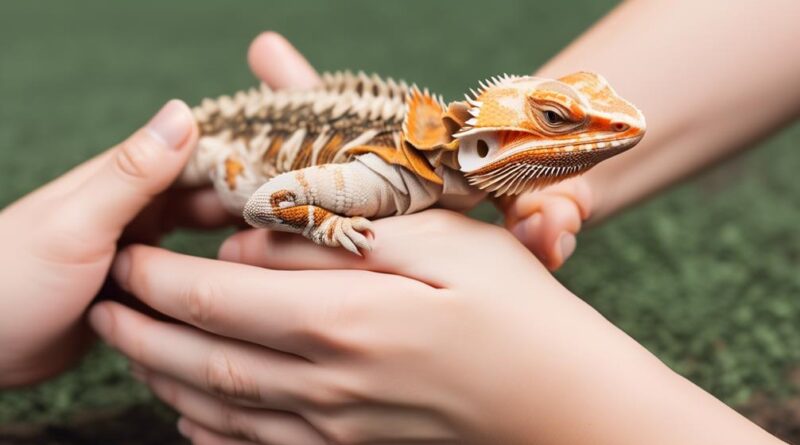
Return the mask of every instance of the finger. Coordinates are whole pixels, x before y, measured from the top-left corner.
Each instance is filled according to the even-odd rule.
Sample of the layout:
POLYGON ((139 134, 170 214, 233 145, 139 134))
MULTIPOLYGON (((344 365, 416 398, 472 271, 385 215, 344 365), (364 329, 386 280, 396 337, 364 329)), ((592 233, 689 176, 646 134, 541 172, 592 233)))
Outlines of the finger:
POLYGON ((207 188, 198 189, 171 189, 153 199, 148 205, 125 229, 119 240, 119 245, 125 246, 136 243, 151 244, 157 244, 163 235, 179 227, 195 229, 217 229, 222 227, 242 225, 243 221, 241 217, 233 214, 224 208, 217 193, 213 189, 207 188))
POLYGON ((91 309, 89 320, 92 326, 104 341, 137 363, 160 374, 174 376, 196 387, 234 403, 287 410, 301 405, 299 394, 307 393, 309 385, 313 386, 316 376, 309 362, 302 359, 254 345, 211 335, 189 327, 155 320, 120 304, 112 302, 102 302, 91 309))
POLYGON ((248 60, 252 70, 259 78, 272 88, 280 89, 287 88, 309 88, 317 85, 320 81, 318 74, 305 58, 280 34, 273 32, 263 32, 253 41, 248 52, 248 60))
POLYGON ((551 196, 561 196, 574 202, 579 210, 581 219, 585 220, 590 217, 593 200, 591 190, 585 178, 581 177, 576 177, 551 186, 539 191, 524 194, 504 200, 499 202, 501 210, 505 211, 507 223, 513 225, 520 220, 539 211, 542 205, 547 198, 551 196))
POLYGON ((482 238, 496 234, 496 230, 486 230, 492 225, 472 220, 464 215, 442 210, 429 210, 421 213, 381 219, 374 222, 374 236, 371 250, 360 257, 351 254, 342 249, 322 248, 302 237, 260 230, 250 230, 237 233, 228 238, 220 249, 219 259, 275 269, 295 270, 308 269, 357 269, 392 274, 400 274, 437 288, 447 288, 462 286, 465 278, 478 280, 483 274, 484 265, 480 261, 464 262, 464 267, 474 267, 479 274, 452 274, 441 262, 442 252, 448 252, 452 258, 475 258, 475 247, 482 238))
MULTIPOLYGON (((274 444, 383 443, 435 444, 456 443, 458 438, 453 434, 451 426, 444 421, 410 410, 382 410, 367 404, 350 408, 345 415, 336 415, 329 411, 312 411, 307 419, 294 413, 262 410, 230 405, 171 378, 151 373, 144 373, 140 378, 147 384, 157 397, 175 409, 192 423, 219 437, 226 438, 243 439, 261 444, 274 444)), ((186 431, 190 435, 196 431, 186 431)))
POLYGON ((32 196, 43 199, 49 199, 60 198, 73 191, 85 181, 89 177, 97 172, 108 160, 111 156, 113 150, 107 150, 96 155, 92 158, 74 167, 54 180, 34 191, 32 196))
POLYGON ((138 245, 127 248, 119 255, 112 269, 113 275, 122 288, 136 295, 142 302, 164 314, 211 332, 256 343, 309 358, 315 353, 326 350, 333 342, 328 337, 338 329, 344 329, 371 311, 379 311, 380 304, 401 295, 410 297, 420 292, 421 283, 401 277, 361 271, 306 271, 302 273, 270 270, 178 254, 152 247, 138 245), (376 295, 374 288, 391 290, 376 295))
POLYGON ((575 250, 576 242, 575 234, 581 229, 581 215, 579 209, 573 200, 559 196, 551 195, 541 199, 538 212, 518 222, 510 229, 521 242, 527 247, 551 270, 558 269, 575 250))
POLYGON ((174 100, 167 103, 146 126, 112 150, 112 154, 99 170, 85 180, 64 203, 67 214, 57 217, 77 219, 84 231, 120 232, 151 200, 155 195, 165 190, 179 174, 191 154, 191 148, 197 140, 197 128, 189 108, 182 102, 174 100))
POLYGON ((145 373, 144 381, 157 397, 194 423, 221 436, 227 436, 259 444, 327 444, 322 436, 300 416, 292 413, 241 407, 227 403, 169 377, 150 373, 145 373))
POLYGON ((199 229, 212 229, 236 224, 242 220, 241 215, 235 215, 225 208, 216 191, 210 188, 203 188, 199 189, 177 189, 167 194, 166 212, 165 217, 175 227, 179 227, 199 229))
POLYGON ((177 427, 182 436, 190 440, 193 445, 254 445, 254 442, 245 441, 232 438, 221 435, 198 424, 191 421, 187 418, 183 417, 178 422, 177 427))

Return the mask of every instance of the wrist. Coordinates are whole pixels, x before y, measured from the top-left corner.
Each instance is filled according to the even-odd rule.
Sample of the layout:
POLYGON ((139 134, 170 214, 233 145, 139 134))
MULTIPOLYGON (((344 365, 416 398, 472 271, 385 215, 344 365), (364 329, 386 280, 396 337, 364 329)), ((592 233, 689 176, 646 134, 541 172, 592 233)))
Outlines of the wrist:
POLYGON ((674 443, 693 444, 716 443, 777 443, 770 436, 716 399, 673 371, 638 343, 613 325, 577 297, 565 291, 550 308, 539 308, 529 321, 533 327, 529 332, 527 351, 520 364, 519 383, 527 381, 528 389, 517 385, 503 413, 514 412, 513 423, 505 424, 506 437, 501 443, 517 444, 530 443, 569 444, 674 443))

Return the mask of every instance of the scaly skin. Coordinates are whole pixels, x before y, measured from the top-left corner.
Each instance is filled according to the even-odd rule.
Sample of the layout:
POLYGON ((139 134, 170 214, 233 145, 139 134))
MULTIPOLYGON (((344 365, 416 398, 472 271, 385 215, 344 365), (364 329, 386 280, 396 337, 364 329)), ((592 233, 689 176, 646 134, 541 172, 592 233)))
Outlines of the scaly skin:
POLYGON ((193 110, 202 132, 198 150, 182 176, 183 184, 198 184, 212 180, 224 203, 234 212, 242 212, 246 221, 256 227, 299 233, 321 245, 343 247, 354 253, 370 249, 368 219, 416 212, 435 205, 460 211, 470 207, 491 192, 495 197, 517 194, 580 174, 602 161, 634 146, 644 136, 645 124, 642 113, 615 93, 601 76, 581 71, 557 80, 506 75, 481 83, 480 90, 447 105, 441 99, 402 82, 346 73, 325 74, 321 85, 311 90, 271 91, 265 87, 205 101, 193 110))

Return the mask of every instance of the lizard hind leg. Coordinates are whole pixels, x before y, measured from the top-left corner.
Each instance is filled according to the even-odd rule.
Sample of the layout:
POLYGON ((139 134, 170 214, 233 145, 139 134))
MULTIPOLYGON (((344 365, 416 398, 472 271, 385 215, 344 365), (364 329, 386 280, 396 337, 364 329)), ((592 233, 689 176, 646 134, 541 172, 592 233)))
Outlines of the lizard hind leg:
POLYGON ((317 244, 330 247, 342 247, 355 254, 360 255, 360 251, 372 250, 369 236, 372 232, 372 225, 368 219, 358 216, 341 216, 322 207, 306 203, 304 197, 286 189, 275 189, 269 182, 251 196, 244 208, 244 218, 251 226, 293 233, 301 234, 317 244))

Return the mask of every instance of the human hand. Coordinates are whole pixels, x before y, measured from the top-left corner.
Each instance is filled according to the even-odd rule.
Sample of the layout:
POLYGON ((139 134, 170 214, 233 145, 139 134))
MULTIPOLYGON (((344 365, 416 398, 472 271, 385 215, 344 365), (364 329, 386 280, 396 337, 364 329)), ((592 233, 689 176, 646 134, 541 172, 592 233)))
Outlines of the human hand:
POLYGON ((0 269, 0 335, 0 387, 33 383, 63 370, 81 353, 92 338, 81 319, 83 313, 103 285, 123 231, 134 240, 150 240, 156 238, 156 231, 172 224, 212 224, 222 219, 222 207, 203 191, 184 191, 158 196, 178 176, 198 137, 191 111, 181 101, 171 101, 145 126, 119 145, 94 158, 19 200, 0 212, 0 262, 6 266, 0 269))
POLYGON ((576 236, 585 220, 590 217, 594 199, 592 189, 586 176, 579 176, 545 188, 504 199, 498 203, 505 216, 505 225, 528 249, 538 257, 548 269, 555 270, 561 267, 574 251, 576 246, 576 236))
POLYGON ((518 444, 545 443, 553 445, 666 443, 778 443, 770 436, 672 371, 553 279, 541 264, 505 230, 443 210, 378 220, 374 250, 363 258, 320 247, 298 236, 253 230, 234 235, 222 246, 220 258, 238 263, 184 256, 148 246, 133 246, 119 255, 112 272, 121 285, 154 309, 185 324, 157 321, 113 301, 101 302, 90 311, 91 324, 107 342, 132 359, 134 374, 183 416, 178 428, 197 445, 423 443, 518 444))
POLYGON ((160 312, 206 331, 154 320, 113 302, 102 302, 91 311, 91 322, 101 337, 143 367, 139 372, 155 392, 188 419, 183 426, 198 444, 205 435, 229 435, 257 443, 343 443, 420 441, 514 443, 503 435, 518 428, 536 408, 536 401, 549 396, 548 390, 530 389, 535 400, 517 397, 519 389, 545 377, 545 369, 575 364, 557 357, 554 351, 574 341, 574 336, 603 319, 565 290, 506 230, 443 210, 376 221, 382 235, 376 238, 374 250, 364 259, 331 249, 322 249, 300 238, 256 230, 236 234, 222 247, 221 258, 260 266, 256 267, 185 256, 141 245, 124 250, 113 268, 120 285, 160 312))

